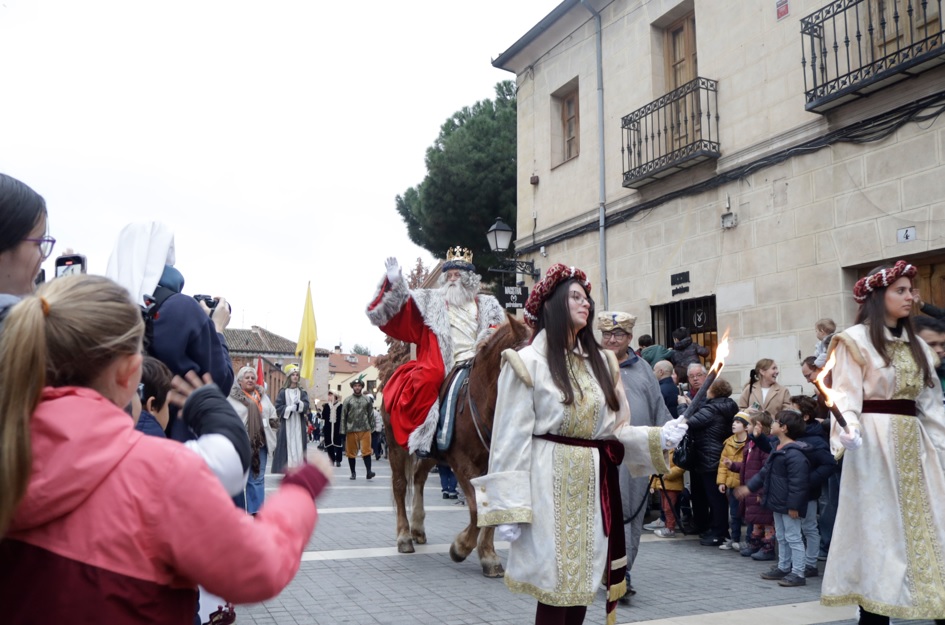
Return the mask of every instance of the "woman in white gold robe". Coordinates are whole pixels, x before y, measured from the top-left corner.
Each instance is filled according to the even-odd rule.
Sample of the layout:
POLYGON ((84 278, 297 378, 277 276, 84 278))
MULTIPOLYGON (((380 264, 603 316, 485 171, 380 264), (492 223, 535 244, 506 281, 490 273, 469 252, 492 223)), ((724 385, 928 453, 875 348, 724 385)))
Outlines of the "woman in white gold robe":
POLYGON ((272 473, 284 473, 288 470, 302 465, 307 444, 307 420, 305 416, 310 408, 307 392, 299 386, 300 378, 298 365, 291 364, 283 368, 287 375, 285 386, 280 390, 275 403, 276 412, 279 419, 280 428, 278 432, 276 449, 273 458, 272 473))
MULTIPOLYGON (((574 442, 617 442, 632 475, 669 472, 663 450, 675 446, 686 427, 675 420, 660 428, 629 426, 629 410, 613 354, 599 348, 586 322, 594 307, 589 297, 590 286, 582 271, 556 264, 532 293, 526 306, 526 319, 538 330, 531 345, 518 352, 507 350, 503 355, 493 429, 488 475, 472 480, 476 493, 479 526, 498 526, 496 537, 512 541, 504 581, 511 590, 530 594, 539 601, 536 622, 581 623, 606 571, 626 569, 626 553, 610 554, 614 561, 608 563, 608 540, 603 527, 615 517, 611 533, 623 536, 620 505, 605 520, 601 495, 601 449, 574 442), (558 379, 552 361, 559 360, 558 379), (550 436, 560 438, 554 441, 541 437, 550 436)), ((622 571, 619 578, 610 577, 607 623, 615 622, 614 605, 625 589, 622 571)))
POLYGON ((881 268, 857 283, 854 293, 861 306, 856 325, 833 338, 831 352, 836 359, 831 386, 840 393, 836 401, 847 423, 847 432, 832 418, 831 449, 844 457, 837 516, 822 587, 822 604, 833 606, 859 604, 861 625, 889 624, 889 617, 908 619, 938 619, 935 623, 945 623, 945 414, 940 387, 934 368, 935 354, 914 334, 909 317, 913 300, 911 279, 916 269, 900 260, 894 267, 881 268))

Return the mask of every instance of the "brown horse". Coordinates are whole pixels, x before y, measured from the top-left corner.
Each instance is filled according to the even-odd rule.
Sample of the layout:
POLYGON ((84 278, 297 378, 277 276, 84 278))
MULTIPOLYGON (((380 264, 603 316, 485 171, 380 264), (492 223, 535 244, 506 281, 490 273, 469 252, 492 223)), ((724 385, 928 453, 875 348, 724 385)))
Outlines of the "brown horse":
MULTIPOLYGON (((448 451, 440 454, 453 470, 465 494, 469 510, 469 523, 458 535, 450 547, 450 556, 456 562, 463 562, 475 547, 484 575, 488 577, 501 577, 505 573, 494 548, 494 528, 485 528, 481 533, 477 525, 476 499, 470 479, 486 474, 488 467, 490 434, 496 402, 498 378, 502 351, 507 348, 519 348, 525 345, 530 335, 528 327, 510 316, 509 322, 501 326, 479 351, 472 362, 467 385, 460 393, 457 402, 453 441, 448 451), (477 425, 472 414, 475 407, 477 425)), ((414 543, 426 544, 423 488, 429 473, 436 463, 434 459, 419 460, 395 442, 392 432, 389 415, 382 409, 389 449, 389 456, 392 472, 392 482, 397 518, 397 546, 400 553, 414 553, 414 543), (406 500, 411 489, 412 493, 411 515, 408 522, 406 500)))

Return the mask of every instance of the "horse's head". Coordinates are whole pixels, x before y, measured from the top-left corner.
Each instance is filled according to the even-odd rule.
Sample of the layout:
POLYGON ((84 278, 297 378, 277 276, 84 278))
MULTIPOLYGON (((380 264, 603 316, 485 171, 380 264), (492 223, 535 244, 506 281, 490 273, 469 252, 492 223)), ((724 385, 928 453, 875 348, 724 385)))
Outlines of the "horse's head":
POLYGON ((519 321, 513 316, 506 313, 507 322, 499 327, 480 349, 477 358, 490 362, 498 363, 502 352, 506 349, 511 348, 517 350, 527 345, 531 335, 531 331, 524 323, 519 321))

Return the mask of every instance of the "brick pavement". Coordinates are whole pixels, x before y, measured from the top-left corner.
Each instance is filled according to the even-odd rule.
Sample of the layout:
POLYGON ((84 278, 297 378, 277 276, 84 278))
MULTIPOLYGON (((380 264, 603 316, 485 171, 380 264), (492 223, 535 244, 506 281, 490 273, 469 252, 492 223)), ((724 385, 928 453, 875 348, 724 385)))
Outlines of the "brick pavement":
MULTIPOLYGON (((517 625, 533 623, 535 600, 528 596, 510 593, 501 580, 483 578, 474 552, 464 564, 452 563, 446 549, 468 520, 466 509, 441 498, 437 476, 431 475, 426 488, 428 553, 396 554, 389 465, 383 461, 373 463, 378 476, 370 482, 363 479, 364 469, 359 460, 357 481, 348 481, 348 466, 337 468, 334 486, 318 503, 322 512, 296 578, 280 596, 262 604, 237 607, 239 625, 382 625, 419 624, 470 625, 474 624, 517 625)), ((618 607, 618 623, 647 623, 651 625, 676 625, 762 623, 769 625, 804 623, 855 625, 851 608, 828 610, 817 605, 821 578, 811 578, 806 587, 784 588, 758 577, 771 563, 756 562, 730 551, 701 546, 692 539, 658 539, 647 531, 634 568, 634 588, 638 591, 631 606, 618 607)), ((588 611, 587 625, 604 624, 603 591, 588 611)), ((279 477, 267 477, 267 486, 276 487, 279 477)), ((929 621, 912 624, 931 625, 929 621)))

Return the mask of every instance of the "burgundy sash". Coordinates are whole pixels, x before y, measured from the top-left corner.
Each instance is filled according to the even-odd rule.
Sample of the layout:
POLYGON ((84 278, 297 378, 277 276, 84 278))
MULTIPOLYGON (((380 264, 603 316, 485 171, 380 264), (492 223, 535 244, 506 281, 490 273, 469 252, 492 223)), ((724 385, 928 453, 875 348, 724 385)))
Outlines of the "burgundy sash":
POLYGON ((556 443, 574 446, 598 448, 599 454, 600 500, 604 533, 608 538, 607 569, 604 574, 608 592, 606 608, 608 617, 608 623, 615 619, 617 601, 618 597, 612 597, 611 588, 625 582, 626 566, 626 552, 618 469, 623 459, 625 450, 622 444, 615 440, 595 440, 574 438, 551 434, 535 435, 535 437, 556 443), (620 567, 613 567, 614 561, 623 558, 624 562, 620 567))
POLYGON ((888 400, 864 400, 861 413, 871 413, 901 415, 913 417, 917 415, 915 401, 904 399, 892 399, 888 400))

